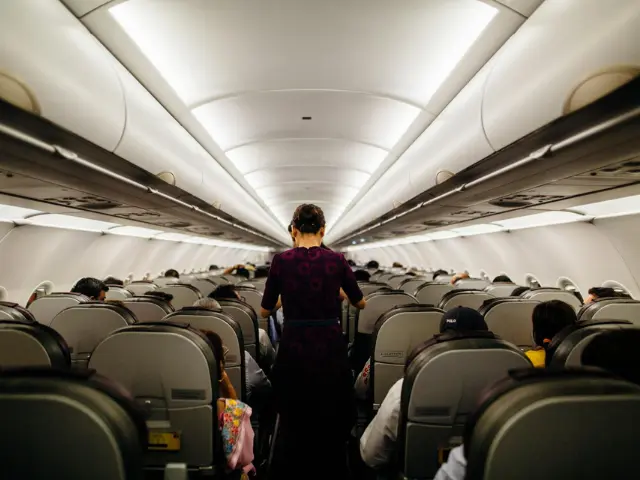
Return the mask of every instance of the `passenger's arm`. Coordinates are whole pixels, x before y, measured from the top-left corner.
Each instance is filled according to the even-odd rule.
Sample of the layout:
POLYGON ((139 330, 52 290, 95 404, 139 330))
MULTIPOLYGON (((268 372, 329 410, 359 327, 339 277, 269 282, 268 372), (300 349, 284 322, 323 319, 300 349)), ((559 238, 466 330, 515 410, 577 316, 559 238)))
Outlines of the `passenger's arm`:
POLYGON ((353 306, 359 309, 365 308, 366 303, 363 298, 363 294, 359 287, 353 272, 351 268, 348 264, 344 256, 342 258, 343 277, 341 286, 346 295, 353 306))
POLYGON ((281 292, 279 274, 280 270, 279 265, 279 257, 277 254, 273 259, 271 267, 265 284, 265 288, 261 305, 261 310, 260 314, 262 318, 268 318, 276 307, 278 303, 281 292))
POLYGON ((396 444, 397 440, 401 395, 403 380, 401 379, 392 386, 374 418, 365 431, 360 441, 360 451, 362 459, 370 468, 380 468, 390 463, 395 453, 397 446, 396 444))
POLYGON ((233 271, 239 268, 243 267, 243 265, 239 264, 237 265, 231 266, 224 270, 223 274, 232 274, 233 271))
POLYGON ((451 450, 447 462, 442 465, 433 480, 464 480, 466 473, 466 460, 464 456, 463 444, 451 450))

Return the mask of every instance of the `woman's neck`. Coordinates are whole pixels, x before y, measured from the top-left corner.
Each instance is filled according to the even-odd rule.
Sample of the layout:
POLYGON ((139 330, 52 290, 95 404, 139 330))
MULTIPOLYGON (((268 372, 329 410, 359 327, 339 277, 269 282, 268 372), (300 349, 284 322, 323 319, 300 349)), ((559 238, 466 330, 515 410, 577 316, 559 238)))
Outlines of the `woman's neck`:
POLYGON ((314 235, 300 235, 297 243, 297 247, 310 248, 315 247, 319 247, 322 242, 322 238, 318 236, 314 235))

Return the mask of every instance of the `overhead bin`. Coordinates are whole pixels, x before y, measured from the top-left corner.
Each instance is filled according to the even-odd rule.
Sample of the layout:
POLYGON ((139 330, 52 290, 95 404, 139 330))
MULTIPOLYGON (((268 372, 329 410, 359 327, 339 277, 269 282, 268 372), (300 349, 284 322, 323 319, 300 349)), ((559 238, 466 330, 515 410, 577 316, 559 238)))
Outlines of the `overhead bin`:
POLYGON ((125 109, 123 93, 109 53, 60 2, 54 1, 21 0, 0 2, 0 72, 28 89, 35 100, 39 114, 51 121, 110 151, 114 150, 122 135, 125 123, 125 109))
POLYGON ((486 83, 482 114, 485 131, 491 144, 497 151, 564 114, 574 91, 582 86, 582 91, 577 92, 573 105, 578 106, 588 99, 596 100, 632 78, 633 72, 640 72, 640 11, 637 0, 619 0, 612 2, 597 0, 565 0, 544 2, 497 54, 494 66, 486 83))

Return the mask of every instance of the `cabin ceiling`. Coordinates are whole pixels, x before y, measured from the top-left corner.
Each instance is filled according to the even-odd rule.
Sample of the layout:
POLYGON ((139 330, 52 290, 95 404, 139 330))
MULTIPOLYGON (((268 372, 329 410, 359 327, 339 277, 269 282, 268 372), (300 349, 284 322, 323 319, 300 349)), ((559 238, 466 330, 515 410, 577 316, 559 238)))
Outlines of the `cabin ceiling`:
MULTIPOLYGON (((396 160, 537 6, 540 1, 424 0, 402 0, 402 7, 387 0, 265 0, 258 2, 246 0, 138 0, 119 1, 91 0, 63 0, 66 5, 177 119, 189 117, 207 132, 211 155, 252 195, 286 227, 297 204, 310 201, 323 207, 329 229, 396 160)), ((188 119, 182 124, 194 134, 188 119)))

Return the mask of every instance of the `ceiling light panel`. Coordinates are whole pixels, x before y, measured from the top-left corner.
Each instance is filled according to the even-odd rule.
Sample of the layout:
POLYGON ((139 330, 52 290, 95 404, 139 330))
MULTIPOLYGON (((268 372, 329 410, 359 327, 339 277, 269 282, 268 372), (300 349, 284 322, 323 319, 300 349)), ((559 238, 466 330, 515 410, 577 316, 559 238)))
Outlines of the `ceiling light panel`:
POLYGON ((99 232, 118 226, 118 224, 109 222, 100 221, 67 215, 55 214, 42 214, 26 219, 25 222, 31 225, 61 228, 66 229, 86 231, 99 232))
POLYGON ((452 229, 452 231, 462 236, 468 236, 482 234, 498 232, 503 231, 503 228, 497 225, 493 224, 477 224, 479 225, 474 225, 452 229))
POLYGON ((36 210, 19 207, 8 205, 0 205, 0 221, 11 221, 16 220, 23 219, 28 216, 40 213, 42 212, 36 210))
POLYGON ((551 211, 542 213, 535 214, 493 222, 493 224, 504 228, 510 230, 536 227, 588 220, 593 217, 587 217, 575 213, 564 211, 551 211))
POLYGON ((570 210, 578 212, 588 216, 604 217, 608 216, 625 215, 629 214, 640 213, 640 195, 626 197, 573 207, 570 210))
POLYGON ((163 233, 162 231, 140 227, 128 226, 115 227, 117 228, 110 229, 108 233, 129 236, 145 238, 151 238, 163 233))

